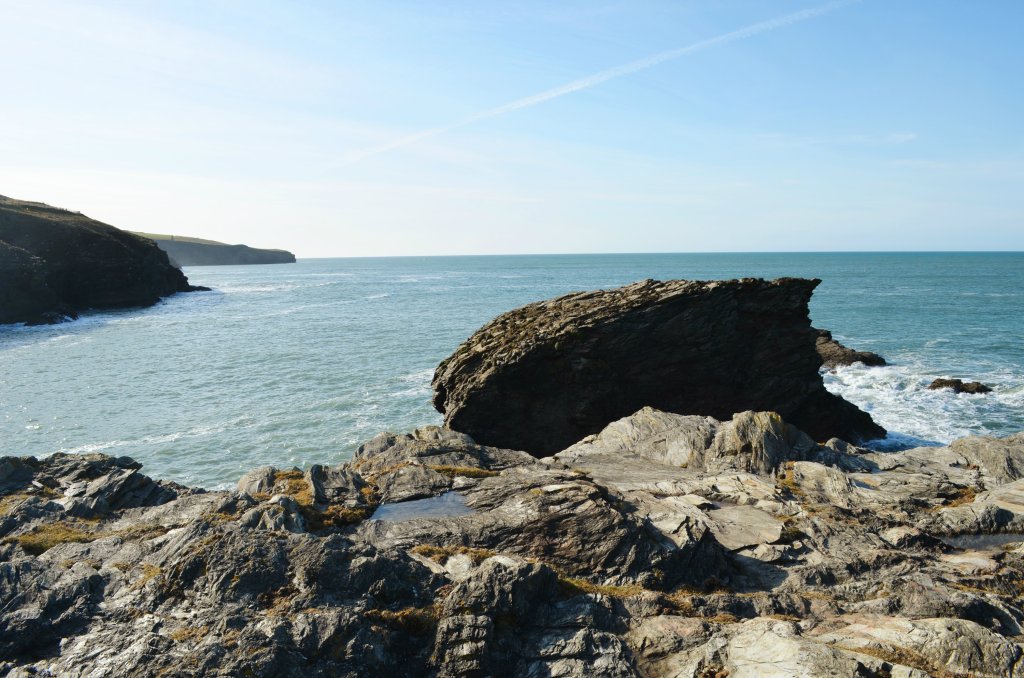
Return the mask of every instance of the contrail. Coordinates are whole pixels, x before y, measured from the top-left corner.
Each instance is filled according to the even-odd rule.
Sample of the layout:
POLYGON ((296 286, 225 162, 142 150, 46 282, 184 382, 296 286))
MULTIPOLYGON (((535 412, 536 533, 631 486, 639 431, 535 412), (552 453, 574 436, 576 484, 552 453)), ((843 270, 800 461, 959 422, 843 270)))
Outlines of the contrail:
POLYGON ((720 45, 748 38, 799 22, 823 15, 860 1, 856 0, 836 0, 828 3, 789 14, 745 27, 683 47, 666 51, 616 67, 608 69, 543 92, 516 100, 498 107, 475 114, 446 125, 425 129, 389 142, 349 154, 343 159, 352 161, 383 153, 481 121, 540 104, 565 95, 591 88, 617 78, 632 74, 675 59, 720 45))

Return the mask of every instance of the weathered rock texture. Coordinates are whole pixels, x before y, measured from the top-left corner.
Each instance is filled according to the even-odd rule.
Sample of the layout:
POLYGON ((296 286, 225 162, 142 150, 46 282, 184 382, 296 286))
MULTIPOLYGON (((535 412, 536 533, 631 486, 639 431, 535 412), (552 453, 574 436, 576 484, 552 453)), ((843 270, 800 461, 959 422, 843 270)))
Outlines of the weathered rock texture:
POLYGON ((977 381, 965 382, 960 379, 936 378, 928 387, 930 390, 951 389, 956 393, 981 394, 992 392, 991 388, 977 381))
POLYGON ((148 306, 173 293, 194 290, 180 270, 170 264, 165 253, 152 242, 79 214, 37 203, 20 201, 0 196, 0 323, 23 322, 51 322, 86 309, 148 306))
POLYGON ((0 323, 10 323, 30 320, 34 322, 43 322, 65 316, 74 317, 74 310, 62 303, 47 283, 47 273, 44 261, 21 248, 0 241, 0 323))
POLYGON ((148 479, 130 459, 90 455, 0 459, 0 676, 171 676, 700 676, 947 676, 1016 677, 1024 675, 1024 433, 1002 439, 968 438, 946 447, 873 454, 835 440, 821 446, 771 412, 742 412, 726 421, 644 409, 548 459, 477 444, 466 435, 432 427, 404 435, 382 434, 364 445, 350 463, 299 470, 258 469, 244 476, 235 492, 202 492, 148 479), (372 512, 383 501, 396 507, 455 492, 472 513, 382 522, 372 512))
POLYGON ((136 233, 152 240, 169 255, 172 262, 180 266, 235 265, 294 263, 296 259, 293 253, 284 250, 255 248, 240 244, 235 245, 195 238, 156 234, 136 233))
POLYGON ((818 371, 822 361, 815 349, 816 332, 809 326, 808 301, 819 281, 787 278, 771 281, 756 279, 705 282, 648 280, 617 289, 574 294, 529 305, 501 315, 476 332, 439 366, 433 378, 434 402, 449 428, 467 433, 479 442, 543 455, 555 452, 646 405, 677 413, 727 418, 743 410, 774 410, 819 441, 837 437, 853 441, 886 435, 865 412, 826 390, 818 371))
POLYGON ((845 346, 833 338, 831 333, 827 330, 816 329, 816 349, 822 361, 823 366, 832 369, 841 366, 847 366, 856 363, 861 363, 867 366, 883 366, 887 364, 884 358, 876 353, 851 349, 845 346))

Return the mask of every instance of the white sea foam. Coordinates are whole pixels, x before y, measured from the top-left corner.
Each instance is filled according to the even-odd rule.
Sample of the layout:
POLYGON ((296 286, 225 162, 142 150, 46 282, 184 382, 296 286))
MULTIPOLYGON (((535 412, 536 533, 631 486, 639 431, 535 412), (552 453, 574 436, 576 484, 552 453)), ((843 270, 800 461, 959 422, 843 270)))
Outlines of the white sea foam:
POLYGON ((901 447, 910 444, 946 444, 958 438, 973 435, 1002 435, 1024 427, 1024 386, 1019 375, 991 373, 980 375, 982 381, 995 389, 989 394, 956 394, 951 389, 929 390, 928 386, 935 377, 944 376, 928 370, 927 366, 917 363, 870 368, 859 364, 825 373, 824 380, 827 388, 870 413, 875 420, 890 432, 885 440, 872 443, 877 448, 901 447))

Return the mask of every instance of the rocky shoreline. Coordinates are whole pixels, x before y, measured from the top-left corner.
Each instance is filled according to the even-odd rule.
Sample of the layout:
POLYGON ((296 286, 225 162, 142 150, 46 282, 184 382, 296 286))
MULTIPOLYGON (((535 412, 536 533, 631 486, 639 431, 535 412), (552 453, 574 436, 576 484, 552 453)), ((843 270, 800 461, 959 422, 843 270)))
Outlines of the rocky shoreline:
MULTIPOLYGON (((0 459, 0 676, 693 676, 703 678, 770 676, 1021 676, 1024 664, 1024 435, 964 438, 949 445, 878 453, 832 436, 809 435, 776 412, 817 393, 820 333, 810 327, 805 303, 816 281, 681 283, 644 282, 613 295, 574 295, 513 311, 474 335, 437 369, 435 401, 456 411, 479 398, 493 413, 471 419, 487 439, 537 440, 534 423, 565 445, 510 449, 450 428, 429 426, 409 433, 383 433, 360 446, 350 462, 301 470, 264 467, 244 474, 233 491, 206 491, 148 478, 134 460, 94 454, 0 459), (684 341, 701 345, 710 365, 732 364, 745 351, 764 360, 734 369, 756 393, 781 384, 776 408, 739 408, 720 418, 689 410, 693 398, 673 400, 681 412, 641 405, 623 415, 599 406, 611 391, 592 388, 601 373, 632 395, 656 392, 656 375, 717 374, 675 344, 684 341), (659 347, 673 370, 636 369, 625 344, 643 356, 659 347), (723 300, 742 310, 733 322, 710 322, 723 300), (530 389, 524 375, 545 376, 551 377, 530 389), (542 409, 521 406, 532 395, 542 409), (577 435, 581 420, 596 429, 577 435)), ((868 415, 839 400, 856 423, 868 415)))
POLYGON ((477 445, 466 435, 432 427, 401 435, 383 434, 363 445, 350 463, 306 470, 263 468, 245 475, 234 492, 207 492, 150 480, 131 459, 89 455, 0 459, 0 671, 9 675, 112 676, 222 675, 277 676, 437 675, 784 676, 1019 676, 1024 613, 1024 437, 963 439, 949 446, 877 454, 834 440, 820 446, 770 412, 743 412, 725 422, 646 409, 549 458, 477 445), (377 508, 456 492, 465 510, 396 520, 376 520, 377 508))

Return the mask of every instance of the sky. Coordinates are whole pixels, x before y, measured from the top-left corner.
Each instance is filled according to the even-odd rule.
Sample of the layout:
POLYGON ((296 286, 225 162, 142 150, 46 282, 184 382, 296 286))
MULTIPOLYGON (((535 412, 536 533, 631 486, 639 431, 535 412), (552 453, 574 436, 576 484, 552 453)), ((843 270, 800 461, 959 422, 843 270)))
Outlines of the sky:
POLYGON ((0 194, 66 207, 122 228, 289 249, 301 257, 594 252, 1024 250, 1024 3, 1017 0, 867 0, 840 2, 733 0, 583 2, 166 0, 162 1, 0 0, 0 194))

